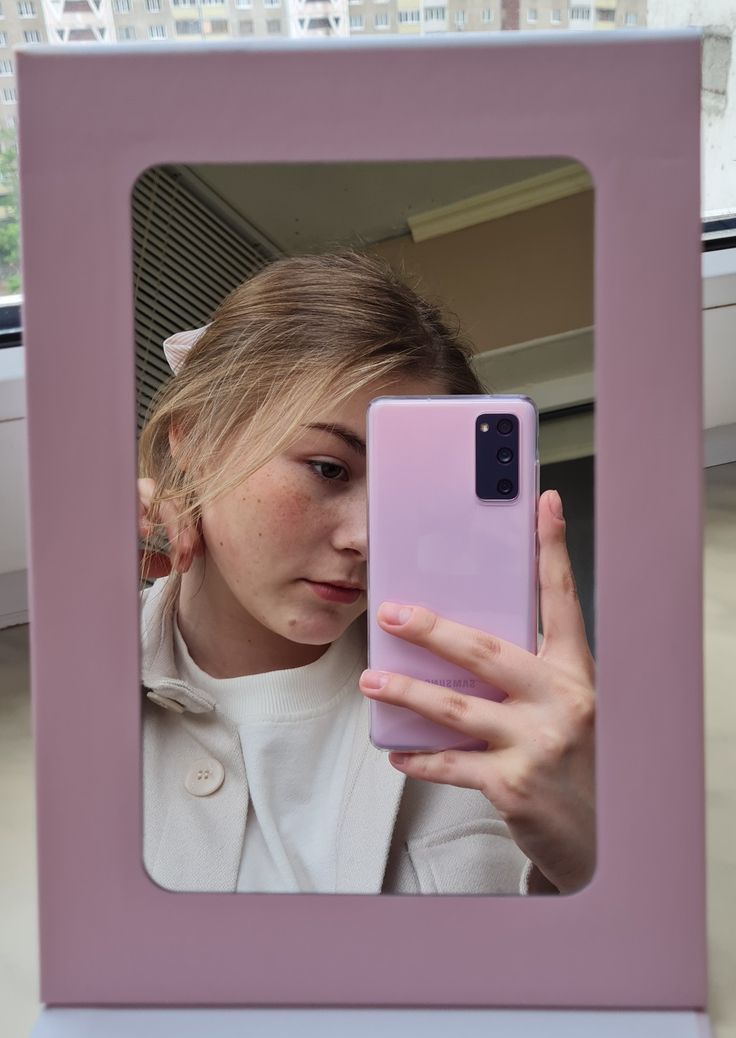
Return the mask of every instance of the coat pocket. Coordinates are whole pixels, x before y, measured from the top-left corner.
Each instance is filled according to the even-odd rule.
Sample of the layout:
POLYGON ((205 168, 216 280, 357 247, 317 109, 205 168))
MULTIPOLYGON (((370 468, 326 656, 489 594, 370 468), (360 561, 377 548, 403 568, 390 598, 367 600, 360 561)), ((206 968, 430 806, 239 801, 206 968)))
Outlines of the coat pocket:
POLYGON ((418 879, 421 893, 442 894, 520 894, 522 878, 528 860, 514 842, 505 823, 497 819, 475 819, 410 839, 407 843, 407 850, 418 879))

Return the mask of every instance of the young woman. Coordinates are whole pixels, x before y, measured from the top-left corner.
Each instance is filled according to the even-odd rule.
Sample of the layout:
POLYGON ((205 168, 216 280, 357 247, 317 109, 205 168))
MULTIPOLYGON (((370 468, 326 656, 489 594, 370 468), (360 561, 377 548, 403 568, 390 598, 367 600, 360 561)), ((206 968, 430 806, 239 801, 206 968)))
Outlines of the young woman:
POLYGON ((230 293, 204 329, 174 336, 164 345, 175 375, 158 393, 141 436, 139 452, 140 533, 146 540, 141 571, 155 582, 141 594, 144 769, 144 862, 152 880, 171 890, 378 893, 567 893, 585 885, 594 873, 594 663, 589 650, 566 546, 561 501, 553 490, 541 496, 538 513, 540 601, 544 640, 537 654, 416 607, 380 606, 382 628, 456 663, 508 693, 504 703, 489 702, 399 675, 375 675, 365 670, 366 548, 365 412, 375 395, 482 393, 465 346, 436 309, 377 260, 349 251, 279 260, 230 293), (488 742, 486 750, 387 755, 369 743, 369 698, 400 704, 488 742), (171 546, 167 558, 155 553, 153 542, 165 530, 171 546))

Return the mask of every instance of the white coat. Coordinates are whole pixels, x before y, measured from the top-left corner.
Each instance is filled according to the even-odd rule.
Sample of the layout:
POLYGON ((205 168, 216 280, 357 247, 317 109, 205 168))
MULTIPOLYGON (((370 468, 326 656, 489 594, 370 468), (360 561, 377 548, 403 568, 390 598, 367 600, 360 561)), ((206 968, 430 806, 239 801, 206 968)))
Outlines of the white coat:
MULTIPOLYGON (((144 864, 153 881, 165 888, 180 891, 235 891, 242 851, 249 800, 247 771, 236 726, 220 715, 211 695, 186 683, 176 674, 172 619, 162 614, 161 597, 166 581, 165 577, 141 592, 143 721, 144 864), (211 795, 192 795, 184 783, 194 761, 212 759, 224 767, 224 780, 211 795)), ((512 840, 508 828, 489 801, 480 792, 408 778, 389 765, 386 752, 375 749, 369 739, 369 705, 364 701, 355 738, 336 844, 336 893, 526 894, 532 866, 512 840)))

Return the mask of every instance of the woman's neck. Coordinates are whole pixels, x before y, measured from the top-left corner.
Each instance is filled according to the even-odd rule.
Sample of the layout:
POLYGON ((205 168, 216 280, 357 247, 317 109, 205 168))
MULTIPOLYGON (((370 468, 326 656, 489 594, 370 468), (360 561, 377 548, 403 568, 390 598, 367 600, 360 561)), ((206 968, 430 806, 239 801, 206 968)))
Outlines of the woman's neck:
POLYGON ((327 651, 330 645, 315 645, 293 642, 266 627, 241 607, 210 562, 206 568, 204 558, 195 556, 192 566, 182 576, 176 622, 192 659, 201 670, 215 678, 238 677, 305 666, 316 661, 327 651))

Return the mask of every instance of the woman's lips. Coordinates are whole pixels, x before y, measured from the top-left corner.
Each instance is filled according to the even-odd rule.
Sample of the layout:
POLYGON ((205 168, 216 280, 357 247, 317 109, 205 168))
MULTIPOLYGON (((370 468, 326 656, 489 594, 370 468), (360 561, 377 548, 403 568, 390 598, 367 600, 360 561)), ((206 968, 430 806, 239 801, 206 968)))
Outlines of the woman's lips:
POLYGON ((330 584, 311 581, 305 579, 305 583, 312 589, 314 593, 324 600, 337 602, 345 604, 351 604, 357 601, 360 596, 363 592, 361 588, 353 588, 341 587, 330 584))

